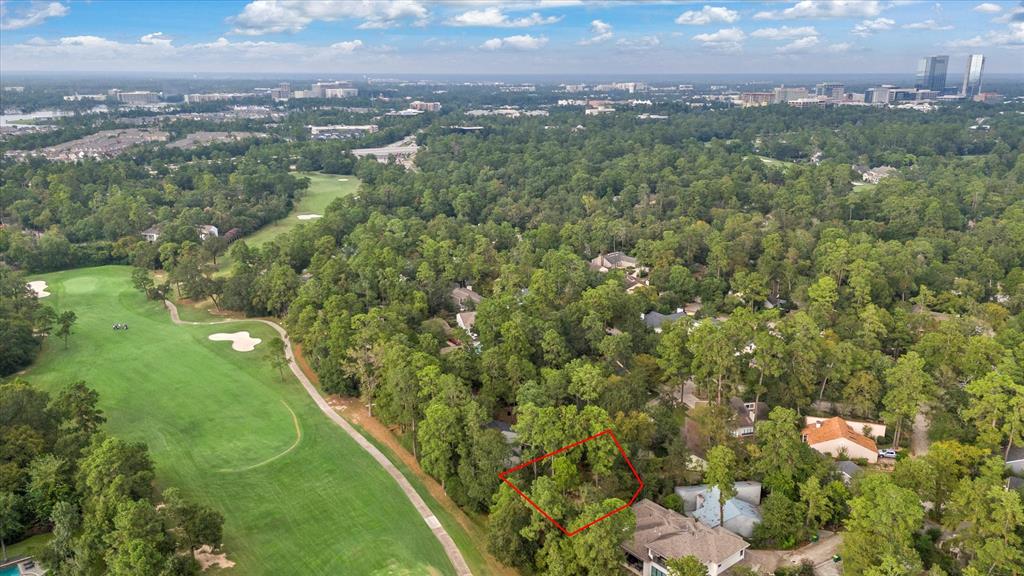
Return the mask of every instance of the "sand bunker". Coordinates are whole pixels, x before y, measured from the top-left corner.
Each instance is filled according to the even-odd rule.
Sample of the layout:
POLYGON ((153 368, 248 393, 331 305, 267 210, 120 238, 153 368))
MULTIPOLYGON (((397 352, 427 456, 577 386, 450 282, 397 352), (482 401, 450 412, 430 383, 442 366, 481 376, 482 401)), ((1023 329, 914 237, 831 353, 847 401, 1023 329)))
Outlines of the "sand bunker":
POLYGON ((342 182, 346 182, 350 180, 347 178, 338 178, 338 181, 342 182))
POLYGON ((51 295, 47 290, 47 281, 38 280, 36 281, 32 281, 27 284, 28 288, 35 292, 35 293, 38 298, 42 298, 51 295))
POLYGON ((202 571, 204 571, 211 567, 216 566, 223 569, 234 567, 236 563, 227 559, 225 553, 215 554, 210 545, 205 545, 194 551, 194 556, 199 563, 202 571))
POLYGON ((248 352, 253 350, 257 344, 261 343, 262 339, 251 337, 248 331, 241 331, 233 333, 218 333, 212 334, 207 338, 212 341, 231 341, 233 350, 243 352, 248 352))
POLYGON ((310 220, 322 218, 322 215, 318 214, 301 214, 296 217, 300 220, 310 220))

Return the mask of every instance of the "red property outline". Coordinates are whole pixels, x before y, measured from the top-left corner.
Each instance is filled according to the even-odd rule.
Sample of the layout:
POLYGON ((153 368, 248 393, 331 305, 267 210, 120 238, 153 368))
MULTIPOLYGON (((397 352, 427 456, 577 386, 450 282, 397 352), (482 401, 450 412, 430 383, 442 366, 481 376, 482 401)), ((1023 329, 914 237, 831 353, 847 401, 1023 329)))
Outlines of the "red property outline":
POLYGON ((611 429, 607 429, 599 433, 523 463, 499 473, 499 478, 513 489, 535 509, 567 536, 571 537, 601 521, 631 506, 636 500, 644 487, 642 480, 611 429), (605 435, 609 435, 636 479, 639 485, 629 502, 609 512, 587 524, 571 532, 568 531, 535 503, 523 492, 507 479, 508 475, 524 468, 536 462, 568 450, 605 435))

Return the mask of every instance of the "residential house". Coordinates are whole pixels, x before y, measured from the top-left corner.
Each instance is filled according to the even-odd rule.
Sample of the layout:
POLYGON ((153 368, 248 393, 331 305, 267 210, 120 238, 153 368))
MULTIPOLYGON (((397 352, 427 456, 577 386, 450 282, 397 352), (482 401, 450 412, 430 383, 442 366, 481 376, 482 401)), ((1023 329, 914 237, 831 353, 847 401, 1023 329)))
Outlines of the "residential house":
POLYGON ((667 576, 669 572, 665 565, 668 559, 693 555, 708 568, 708 576, 718 576, 743 559, 749 544, 738 536, 721 527, 711 528, 699 522, 644 499, 632 506, 636 519, 636 527, 632 538, 621 545, 625 553, 624 565, 631 573, 643 576, 667 576))
MULTIPOLYGON (((886 424, 867 421, 862 421, 845 419, 846 423, 854 430, 870 438, 876 439, 885 437, 887 429, 886 424)), ((805 425, 810 425, 816 422, 823 422, 831 418, 829 417, 823 417, 805 416, 805 425)))
POLYGON ((456 321, 459 327, 472 335, 476 333, 474 332, 476 312, 474 311, 467 311, 456 314, 456 321))
POLYGON ((840 460, 835 463, 835 467, 840 477, 844 483, 848 485, 858 476, 863 473, 863 469, 855 463, 848 460, 840 460))
POLYGON ((666 322, 675 321, 687 315, 681 308, 674 313, 666 315, 656 311, 652 311, 641 315, 646 325, 656 333, 662 333, 662 325, 666 322))
POLYGON ((598 271, 603 273, 615 269, 629 270, 637 268, 638 262, 636 258, 629 256, 622 252, 611 252, 606 254, 602 254, 592 259, 589 266, 593 270, 598 271))
POLYGON ((842 417, 835 417, 825 420, 816 420, 810 423, 802 430, 801 435, 802 440, 818 452, 836 457, 843 454, 850 458, 862 458, 871 463, 877 462, 878 457, 877 446, 874 440, 856 431, 842 417))
POLYGON ((896 168, 889 166, 881 166, 865 171, 862 175, 862 179, 866 182, 873 184, 878 184, 883 179, 898 173, 896 168))
POLYGON ((201 225, 196 227, 197 232, 201 240, 204 241, 211 237, 215 237, 219 236, 219 231, 217 227, 212 225, 201 225))
POLYGON ((768 405, 763 402, 745 402, 741 399, 737 397, 731 397, 729 401, 730 407, 735 415, 732 427, 732 433, 734 437, 750 437, 754 435, 755 431, 756 422, 767 417, 769 412, 768 405))
POLYGON ((155 225, 143 230, 140 234, 145 240, 149 242, 155 242, 158 240, 161 233, 161 229, 159 225, 155 225))
POLYGON ((461 310, 464 311, 475 308, 483 299, 481 295, 472 290, 472 286, 457 286, 453 288, 450 294, 451 301, 461 310))
POLYGON ((1010 448, 1005 458, 1006 467, 1010 470, 1013 475, 1024 475, 1024 446, 1015 446, 1010 448))
POLYGON ((736 482, 737 496, 726 501, 721 511, 719 507, 720 495, 718 488, 705 485, 676 487, 675 492, 683 501, 685 513, 713 529, 721 524, 729 531, 746 538, 752 537, 755 526, 761 522, 761 516, 759 508, 761 492, 761 482, 736 482))

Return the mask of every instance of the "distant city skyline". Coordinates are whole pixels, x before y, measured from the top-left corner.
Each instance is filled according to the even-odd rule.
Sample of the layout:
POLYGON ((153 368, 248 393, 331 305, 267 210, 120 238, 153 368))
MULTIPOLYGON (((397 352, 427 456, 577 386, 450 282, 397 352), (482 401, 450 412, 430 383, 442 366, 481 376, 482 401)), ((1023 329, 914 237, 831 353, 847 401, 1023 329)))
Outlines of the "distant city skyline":
POLYGON ((477 74, 606 74, 802 73, 913 74, 924 56, 948 55, 948 84, 959 85, 970 54, 985 54, 985 74, 1020 73, 1024 54, 1024 2, 917 2, 905 0, 810 0, 780 2, 598 1, 557 0, 457 1, 394 0, 322 1, 276 0, 160 3, 112 1, 77 2, 2 0, 0 7, 0 67, 6 72, 81 72, 100 71, 172 73, 477 74))

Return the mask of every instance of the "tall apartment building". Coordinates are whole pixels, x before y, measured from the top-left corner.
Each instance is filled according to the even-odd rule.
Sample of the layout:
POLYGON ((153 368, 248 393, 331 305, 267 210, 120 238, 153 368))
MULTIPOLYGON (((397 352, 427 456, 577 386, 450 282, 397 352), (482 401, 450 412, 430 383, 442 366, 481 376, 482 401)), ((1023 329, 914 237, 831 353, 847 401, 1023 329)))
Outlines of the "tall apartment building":
POLYGON ((945 55, 932 56, 925 57, 920 60, 917 71, 915 87, 919 89, 924 89, 937 91, 941 93, 946 85, 949 56, 945 55))
POLYGON ((961 92, 961 96, 969 99, 982 92, 982 77, 985 59, 984 55, 978 54, 971 54, 968 59, 963 81, 961 92))

